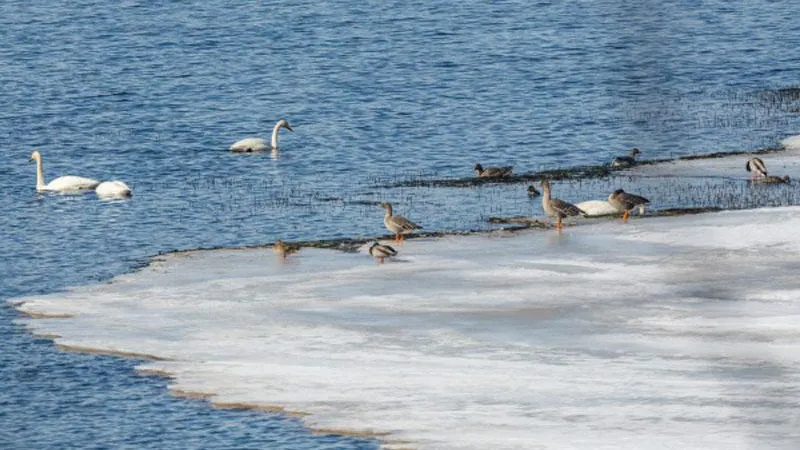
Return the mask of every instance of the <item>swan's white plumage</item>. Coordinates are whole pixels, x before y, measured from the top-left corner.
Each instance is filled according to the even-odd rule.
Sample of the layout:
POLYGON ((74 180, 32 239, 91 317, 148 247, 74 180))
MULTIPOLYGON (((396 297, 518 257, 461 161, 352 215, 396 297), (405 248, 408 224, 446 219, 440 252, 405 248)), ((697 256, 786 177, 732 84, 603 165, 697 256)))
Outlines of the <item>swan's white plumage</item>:
POLYGON ((44 179, 42 159, 41 155, 38 151, 34 151, 29 160, 36 161, 37 167, 37 182, 36 187, 37 191, 67 192, 89 190, 95 189, 101 182, 88 178, 76 176, 65 176, 59 177, 46 184, 44 183, 44 179))
POLYGON ((263 139, 259 138, 248 138, 237 141, 230 147, 230 151, 237 152, 253 152, 262 151, 268 148, 267 147, 266 143, 263 139))
POLYGON ((621 212, 607 201, 599 200, 590 200, 575 204, 575 205, 586 213, 588 217, 598 217, 602 216, 615 215, 621 212))
MULTIPOLYGON (((231 145, 230 151, 237 152, 256 152, 266 150, 268 147, 264 139, 251 137, 240 140, 231 145)), ((294 131, 286 120, 280 120, 275 125, 272 132, 271 149, 276 151, 278 148, 278 136, 280 128, 285 128, 290 131, 294 131)))
POLYGON ((129 197, 133 194, 131 188, 123 182, 118 180, 108 181, 100 183, 95 189, 97 196, 103 198, 124 198, 129 197))

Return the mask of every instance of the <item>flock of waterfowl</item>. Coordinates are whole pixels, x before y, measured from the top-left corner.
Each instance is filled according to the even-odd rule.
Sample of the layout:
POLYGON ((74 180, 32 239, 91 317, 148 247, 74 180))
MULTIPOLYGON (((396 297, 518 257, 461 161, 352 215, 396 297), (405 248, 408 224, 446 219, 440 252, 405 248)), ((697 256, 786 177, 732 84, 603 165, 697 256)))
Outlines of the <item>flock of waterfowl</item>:
MULTIPOLYGON (((548 216, 556 219, 555 229, 559 231, 563 230, 563 219, 575 216, 594 216, 622 214, 622 221, 627 222, 631 212, 638 208, 640 216, 643 214, 649 199, 617 189, 609 195, 607 201, 594 200, 573 204, 552 196, 551 183, 546 179, 541 180, 542 194, 533 186, 528 186, 528 196, 535 197, 541 195, 543 212, 548 216)), ((41 153, 35 150, 29 159, 37 163, 37 191, 65 192, 86 191, 94 191, 99 197, 109 199, 131 197, 132 189, 120 180, 101 182, 93 179, 75 176, 61 176, 48 183, 44 182, 42 158, 41 153)), ((393 243, 402 244, 405 235, 421 230, 422 227, 403 216, 395 214, 390 203, 384 202, 379 205, 385 209, 384 226, 395 235, 393 243)), ((269 148, 273 151, 277 151, 279 130, 283 128, 294 131, 286 120, 279 120, 273 128, 271 143, 269 147, 263 139, 254 137, 239 140, 230 146, 229 151, 241 153, 260 152, 269 148)), ((751 173, 751 180, 766 183, 790 183, 789 176, 769 176, 764 162, 759 157, 747 160, 746 170, 751 173)), ((513 176, 513 167, 509 166, 485 168, 478 162, 474 167, 476 178, 503 178, 513 176)), ((368 249, 368 253, 381 263, 387 258, 397 256, 397 251, 389 245, 374 242, 368 249)), ((633 148, 628 155, 615 157, 609 165, 616 168, 628 168, 637 164, 636 157, 642 152, 637 148, 633 148)), ((283 259, 299 251, 301 246, 277 240, 273 245, 273 251, 283 259)))

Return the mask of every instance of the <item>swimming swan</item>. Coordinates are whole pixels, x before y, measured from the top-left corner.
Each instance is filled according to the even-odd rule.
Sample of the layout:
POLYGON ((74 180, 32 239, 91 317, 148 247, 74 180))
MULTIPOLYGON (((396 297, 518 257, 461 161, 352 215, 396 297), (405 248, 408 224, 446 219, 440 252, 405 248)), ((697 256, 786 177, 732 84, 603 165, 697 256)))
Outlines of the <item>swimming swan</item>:
POLYGON ((132 195, 132 191, 130 187, 122 181, 115 180, 113 181, 108 181, 100 183, 95 189, 96 195, 101 198, 108 199, 115 199, 131 197, 132 195))
MULTIPOLYGON (((266 143, 262 138, 246 138, 236 142, 230 147, 230 151, 235 152, 253 152, 262 151, 267 148, 266 143)), ((293 132, 293 130, 286 120, 280 120, 274 127, 272 134, 271 147, 272 150, 278 150, 278 136, 280 128, 285 128, 288 130, 293 132)))
POLYGON ((43 167, 41 154, 35 150, 30 157, 30 161, 36 161, 37 167, 37 180, 36 189, 40 192, 46 191, 61 192, 66 192, 87 190, 91 190, 95 188, 101 183, 97 180, 75 176, 63 176, 56 178, 46 185, 44 182, 43 167))

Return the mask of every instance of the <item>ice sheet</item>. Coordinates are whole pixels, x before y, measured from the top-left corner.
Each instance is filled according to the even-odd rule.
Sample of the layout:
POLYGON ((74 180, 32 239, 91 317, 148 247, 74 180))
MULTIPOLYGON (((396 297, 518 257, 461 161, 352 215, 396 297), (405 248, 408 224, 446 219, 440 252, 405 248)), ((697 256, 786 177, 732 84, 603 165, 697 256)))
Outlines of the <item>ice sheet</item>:
MULTIPOLYGON (((800 135, 787 137, 780 142, 785 151, 761 155, 751 154, 734 155, 718 158, 694 159, 689 160, 685 159, 658 164, 636 166, 622 172, 633 175, 654 176, 668 176, 726 178, 747 180, 751 174, 745 170, 746 161, 753 157, 760 157, 764 162, 770 175, 780 176, 789 175, 792 180, 800 180, 800 135)), ((707 153, 712 153, 714 149, 710 149, 707 153)))
POLYGON ((21 300, 20 310, 36 314, 70 314, 72 318, 26 320, 34 333, 57 335, 60 345, 151 355, 169 360, 143 363, 144 368, 174 373, 173 390, 213 394, 212 403, 281 407, 306 414, 302 418, 311 428, 386 433, 385 448, 452 449, 775 449, 800 447, 800 240, 800 207, 789 207, 678 217, 578 222, 563 233, 543 229, 514 235, 478 235, 406 242, 397 258, 379 266, 367 255, 306 248, 283 264, 269 249, 201 251, 171 255, 138 272, 118 277, 110 283, 21 300))

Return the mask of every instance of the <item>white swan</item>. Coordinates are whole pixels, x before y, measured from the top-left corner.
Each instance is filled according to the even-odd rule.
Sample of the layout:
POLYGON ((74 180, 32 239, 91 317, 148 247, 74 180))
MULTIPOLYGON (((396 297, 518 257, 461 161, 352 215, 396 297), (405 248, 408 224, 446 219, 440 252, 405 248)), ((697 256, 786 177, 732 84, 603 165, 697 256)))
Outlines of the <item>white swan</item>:
POLYGON ((575 205, 586 213, 588 217, 598 217, 616 215, 622 212, 613 206, 607 201, 599 200, 590 200, 575 204, 575 205))
POLYGON ((30 161, 36 161, 37 167, 37 181, 36 188, 38 192, 47 191, 64 192, 88 190, 94 189, 101 183, 97 180, 75 176, 62 176, 57 178, 45 185, 44 179, 42 159, 41 155, 37 150, 31 154, 30 161))
MULTIPOLYGON (((264 150, 267 148, 266 143, 262 138, 246 138, 236 142, 230 147, 230 151, 235 152, 255 152, 264 150)), ((272 150, 278 150, 278 136, 280 128, 285 128, 288 130, 293 132, 293 130, 286 120, 280 120, 274 127, 272 134, 271 147, 272 150)))
POLYGON ((130 187, 122 181, 115 180, 113 181, 106 181, 99 184, 95 189, 96 195, 101 198, 108 199, 117 199, 131 197, 132 195, 132 191, 130 187))

